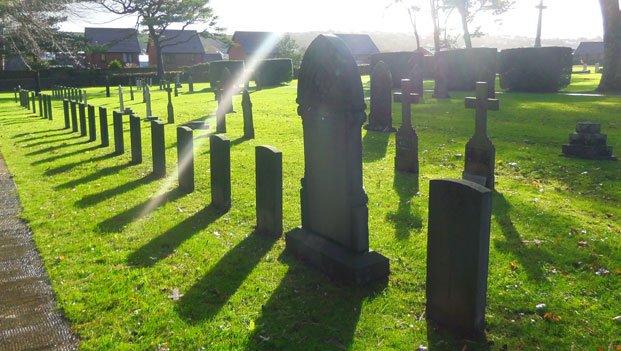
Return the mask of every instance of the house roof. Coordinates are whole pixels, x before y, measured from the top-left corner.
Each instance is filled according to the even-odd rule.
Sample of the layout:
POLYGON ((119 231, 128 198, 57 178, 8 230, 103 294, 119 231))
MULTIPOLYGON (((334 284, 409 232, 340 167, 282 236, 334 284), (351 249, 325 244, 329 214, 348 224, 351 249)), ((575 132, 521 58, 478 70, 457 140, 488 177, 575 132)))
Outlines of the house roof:
POLYGON ((138 40, 138 33, 136 29, 132 28, 85 28, 85 32, 84 35, 87 41, 92 45, 101 46, 106 48, 107 52, 126 53, 139 53, 141 52, 138 40))
POLYGON ((343 40, 350 50, 354 56, 363 55, 370 55, 375 54, 380 52, 378 48, 373 41, 369 35, 365 34, 334 34, 343 40))
POLYGON ((578 47, 574 53, 574 54, 579 56, 582 55, 595 55, 602 54, 604 51, 604 43, 602 42, 581 42, 578 47))
POLYGON ((200 35, 200 39, 202 43, 204 50, 205 54, 211 54, 226 53, 228 48, 227 44, 221 41, 214 38, 208 38, 201 36, 200 35))
POLYGON ((254 54, 257 50, 273 33, 269 32, 256 32, 240 31, 236 31, 232 37, 232 41, 242 46, 246 54, 250 55, 254 54))
POLYGON ((200 38, 196 30, 167 30, 162 33, 161 40, 163 54, 201 54, 206 53, 200 38))

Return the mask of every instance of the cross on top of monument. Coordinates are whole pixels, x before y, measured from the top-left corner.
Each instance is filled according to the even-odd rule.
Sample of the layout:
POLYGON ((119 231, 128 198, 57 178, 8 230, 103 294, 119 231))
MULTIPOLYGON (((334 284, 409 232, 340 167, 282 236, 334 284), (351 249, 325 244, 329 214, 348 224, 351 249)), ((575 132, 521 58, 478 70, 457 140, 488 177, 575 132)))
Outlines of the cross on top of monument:
POLYGON ((476 125, 475 134, 486 134, 487 124, 487 110, 498 111, 499 109, 499 99, 492 99, 488 98, 488 84, 485 82, 476 82, 476 97, 467 97, 465 100, 465 105, 467 109, 476 109, 476 125))
POLYGON ((547 9, 547 6, 544 5, 542 0, 539 5, 536 6, 537 9, 542 10, 547 9))
POLYGON ((417 104, 420 100, 420 95, 415 93, 415 85, 413 81, 409 79, 401 79, 401 92, 396 92, 394 95, 394 101, 396 102, 408 104, 417 104))

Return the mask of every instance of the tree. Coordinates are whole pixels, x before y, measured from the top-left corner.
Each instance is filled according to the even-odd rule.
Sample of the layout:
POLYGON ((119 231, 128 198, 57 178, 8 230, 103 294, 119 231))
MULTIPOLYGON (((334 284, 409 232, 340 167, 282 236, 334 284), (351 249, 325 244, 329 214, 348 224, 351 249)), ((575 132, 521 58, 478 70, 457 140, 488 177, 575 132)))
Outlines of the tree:
POLYGON ((601 9, 603 18, 605 52, 604 53, 604 71, 598 89, 601 92, 617 92, 621 91, 621 14, 619 0, 600 0, 601 9))
POLYGON ((282 58, 290 58, 294 67, 298 68, 301 63, 302 57, 302 53, 300 47, 290 35, 286 34, 279 42, 276 46, 272 54, 273 57, 282 58))
POLYGON ((137 25, 146 28, 151 43, 154 47, 156 55, 157 69, 158 78, 162 79, 164 76, 164 65, 162 53, 163 48, 173 45, 178 42, 175 37, 164 37, 164 33, 171 25, 176 24, 181 25, 181 30, 185 30, 189 25, 206 25, 208 29, 212 29, 220 32, 220 28, 215 28, 217 18, 209 4, 209 0, 90 0, 99 4, 109 11, 118 15, 126 15, 131 14, 139 16, 137 25))
MULTIPOLYGON (((35 69, 46 66, 41 57, 45 52, 62 53, 74 53, 76 40, 69 35, 62 33, 58 30, 58 24, 66 20, 67 5, 74 2, 73 0, 0 0, 0 63, 2 67, 6 57, 18 57, 29 69, 35 69)), ((75 61, 75 55, 68 55, 72 57, 75 61)))
POLYGON ((451 10, 454 9, 460 14, 463 34, 463 38, 466 48, 472 48, 472 43, 471 38, 475 36, 480 36, 481 34, 478 30, 473 33, 470 32, 469 24, 473 21, 476 15, 481 12, 490 12, 494 15, 498 15, 503 13, 510 9, 514 5, 514 0, 443 0, 445 9, 451 10))

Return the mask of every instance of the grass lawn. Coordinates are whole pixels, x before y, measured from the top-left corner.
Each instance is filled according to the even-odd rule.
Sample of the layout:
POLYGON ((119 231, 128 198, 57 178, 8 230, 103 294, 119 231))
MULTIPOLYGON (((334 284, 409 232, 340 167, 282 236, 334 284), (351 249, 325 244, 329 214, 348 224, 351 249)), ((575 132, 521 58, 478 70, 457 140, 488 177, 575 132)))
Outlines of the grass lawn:
MULTIPOLYGON (((112 157, 112 147, 102 148, 63 128, 62 103, 54 101, 54 122, 44 120, 17 106, 11 93, 0 94, 0 149, 15 179, 24 208, 23 217, 30 224, 60 304, 85 350, 200 350, 342 350, 413 350, 419 345, 438 346, 430 350, 452 349, 450 339, 427 330, 424 314, 428 181, 435 178, 460 177, 465 143, 474 130, 474 111, 464 109, 464 93, 453 93, 450 100, 438 101, 427 95, 423 104, 412 107, 420 142, 420 191, 413 177, 394 173, 395 136, 362 130, 364 149, 364 181, 369 200, 370 246, 392 260, 390 281, 383 291, 360 291, 335 284, 285 254, 283 239, 275 241, 251 235, 255 221, 254 146, 268 143, 283 151, 285 232, 300 225, 299 187, 304 165, 301 120, 296 114, 296 81, 289 85, 252 93, 256 134, 255 140, 243 140, 240 96, 235 97, 236 112, 227 118, 228 137, 232 140, 232 210, 221 216, 209 207, 210 195, 208 132, 195 132, 196 192, 185 196, 176 191, 176 125, 166 125, 168 179, 151 179, 150 131, 146 123, 142 125, 144 164, 129 165, 129 126, 126 122, 126 155, 112 157)), ((621 153, 621 97, 605 97, 500 93, 501 111, 490 113, 489 130, 497 151, 497 191, 493 199, 487 319, 488 347, 494 350, 617 350, 621 342, 621 325, 612 319, 621 313, 621 163, 562 158, 561 147, 580 120, 598 120, 617 154, 621 153), (546 303, 548 315, 538 315, 534 306, 546 303)), ((187 93, 174 98, 177 124, 211 113, 216 106, 212 92, 187 93)), ((89 104, 118 108, 116 93, 106 99, 103 87, 88 88, 89 104)), ((578 75, 568 91, 593 91, 599 75, 578 75)), ((166 118, 166 95, 153 88, 154 114, 166 118)), ((139 93, 135 100, 125 103, 143 117, 145 108, 139 93)), ((400 124, 400 105, 394 105, 394 124, 400 124)), ((467 349, 485 349, 486 345, 467 342, 467 349)), ((197 91, 208 86, 196 84, 197 91)))

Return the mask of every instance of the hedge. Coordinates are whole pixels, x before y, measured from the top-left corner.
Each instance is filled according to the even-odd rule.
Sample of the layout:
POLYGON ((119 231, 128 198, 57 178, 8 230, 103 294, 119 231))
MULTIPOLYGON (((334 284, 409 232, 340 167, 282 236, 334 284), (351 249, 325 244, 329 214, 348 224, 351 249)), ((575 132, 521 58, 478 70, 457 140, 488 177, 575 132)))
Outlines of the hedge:
POLYGON ((196 65, 183 67, 179 68, 183 71, 183 79, 187 81, 188 78, 191 74, 193 82, 210 82, 209 76, 209 72, 210 64, 207 62, 204 63, 201 63, 196 65))
POLYGON ((212 61, 209 65, 209 78, 211 87, 217 87, 221 76, 225 68, 228 68, 231 73, 233 77, 235 77, 242 73, 244 69, 244 61, 238 60, 223 60, 219 61, 212 61))
POLYGON ((402 79, 407 78, 409 74, 413 69, 416 64, 421 65, 423 73, 424 79, 433 79, 434 75, 434 60, 433 56, 425 56, 420 53, 409 51, 405 51, 403 52, 391 52, 374 54, 371 58, 371 70, 379 61, 383 61, 390 69, 393 80, 393 87, 398 88, 400 87, 402 79))
POLYGON ((529 48, 520 48, 503 50, 500 54, 500 63, 501 87, 506 90, 520 92, 557 92, 570 84, 572 69, 572 49, 568 47, 545 47, 537 48, 531 47, 529 48))
POLYGON ((449 90, 466 91, 470 91, 475 90, 476 81, 484 81, 490 83, 490 88, 494 87, 497 69, 498 53, 496 48, 471 48, 446 51, 441 51, 436 54, 436 69, 446 77, 447 85, 449 90))
POLYGON ((287 58, 278 58, 274 59, 268 59, 260 61, 253 75, 253 79, 258 87, 269 86, 276 86, 281 84, 291 82, 293 75, 293 67, 292 60, 287 58))

